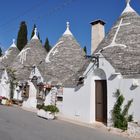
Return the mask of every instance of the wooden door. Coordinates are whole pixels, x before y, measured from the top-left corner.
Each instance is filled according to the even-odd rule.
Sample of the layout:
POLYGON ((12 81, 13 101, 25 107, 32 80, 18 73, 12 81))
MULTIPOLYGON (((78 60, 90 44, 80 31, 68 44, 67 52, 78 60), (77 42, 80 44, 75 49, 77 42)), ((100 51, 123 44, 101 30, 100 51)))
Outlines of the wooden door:
POLYGON ((107 123, 107 85, 106 80, 97 80, 96 82, 95 80, 96 88, 96 121, 107 123))

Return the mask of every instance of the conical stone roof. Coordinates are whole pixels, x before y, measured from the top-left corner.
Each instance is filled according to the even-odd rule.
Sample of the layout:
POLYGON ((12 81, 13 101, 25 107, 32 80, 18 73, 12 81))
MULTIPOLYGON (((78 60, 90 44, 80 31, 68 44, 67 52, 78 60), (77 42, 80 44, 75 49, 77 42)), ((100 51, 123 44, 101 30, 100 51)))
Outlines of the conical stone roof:
POLYGON ((103 55, 111 64, 115 69, 117 73, 121 73, 124 77, 125 78, 139 78, 140 76, 140 16, 133 10, 129 4, 128 2, 127 5, 125 9, 121 15, 113 26, 109 32, 103 40, 99 45, 95 52, 96 53, 97 53, 101 52, 103 55))
POLYGON ((51 82, 53 84, 61 84, 66 87, 70 87, 74 86, 78 77, 84 71, 84 67, 86 63, 85 54, 79 44, 76 40, 72 34, 69 29, 69 23, 67 23, 67 28, 65 32, 61 38, 60 38, 56 44, 51 50, 48 54, 46 58, 45 64, 42 63, 42 65, 46 65, 45 70, 41 70, 44 71, 45 78, 47 82, 51 82))
POLYGON ((5 53, 0 59, 1 66, 2 64, 4 68, 5 66, 5 68, 10 66, 13 62, 15 58, 16 58, 20 51, 19 50, 15 44, 15 40, 13 40, 13 43, 5 53))
POLYGON ((45 62, 45 58, 47 54, 45 48, 42 47, 42 44, 41 44, 39 39, 37 38, 33 38, 23 49, 18 55, 15 60, 15 61, 12 66, 11 66, 14 71, 15 71, 15 75, 17 79, 17 80, 24 81, 28 80, 32 69, 33 69, 33 66, 37 66, 38 67, 44 60, 45 62))

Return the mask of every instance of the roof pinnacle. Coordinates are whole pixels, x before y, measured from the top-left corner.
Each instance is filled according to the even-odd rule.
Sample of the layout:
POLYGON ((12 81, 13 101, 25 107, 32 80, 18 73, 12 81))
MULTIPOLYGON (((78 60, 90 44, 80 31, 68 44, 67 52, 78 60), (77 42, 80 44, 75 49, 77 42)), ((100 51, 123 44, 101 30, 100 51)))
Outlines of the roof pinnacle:
POLYGON ((130 5, 131 0, 126 0, 126 7, 122 13, 122 14, 130 12, 135 12, 135 11, 130 5))
POLYGON ((67 26, 66 30, 63 35, 72 35, 71 31, 70 30, 70 23, 68 22, 66 22, 66 26, 67 26))
POLYGON ((71 28, 70 27, 70 23, 69 22, 65 23, 67 24, 67 29, 71 28))
POLYGON ((37 28, 35 28, 34 31, 34 37, 33 35, 32 39, 38 39, 37 32, 37 28))
POLYGON ((15 39, 13 39, 13 43, 12 43, 11 47, 16 47, 15 39))
POLYGON ((127 5, 130 4, 131 0, 126 0, 126 3, 127 5))

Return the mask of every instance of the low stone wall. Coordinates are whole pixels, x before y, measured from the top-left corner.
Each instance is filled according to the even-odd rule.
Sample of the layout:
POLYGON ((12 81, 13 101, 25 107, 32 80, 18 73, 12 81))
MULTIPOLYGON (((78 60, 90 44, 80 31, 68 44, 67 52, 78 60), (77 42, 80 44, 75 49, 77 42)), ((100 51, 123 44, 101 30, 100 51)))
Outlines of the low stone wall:
POLYGON ((138 123, 128 123, 128 128, 127 132, 129 136, 135 138, 140 139, 140 124, 138 123))

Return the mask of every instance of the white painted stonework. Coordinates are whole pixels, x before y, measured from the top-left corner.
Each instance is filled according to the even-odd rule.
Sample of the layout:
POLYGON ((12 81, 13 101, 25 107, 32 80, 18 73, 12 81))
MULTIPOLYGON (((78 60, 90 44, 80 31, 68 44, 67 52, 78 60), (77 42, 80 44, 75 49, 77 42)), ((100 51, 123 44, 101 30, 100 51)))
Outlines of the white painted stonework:
POLYGON ((3 72, 0 84, 0 96, 5 97, 9 99, 10 99, 10 85, 8 75, 6 70, 3 71, 5 72, 3 72))
POLYGON ((37 113, 38 116, 44 118, 53 120, 51 119, 54 119, 54 115, 52 114, 50 113, 52 112, 48 112, 47 110, 47 112, 41 109, 42 110, 38 110, 37 113))
MULTIPOLYGON (((99 68, 97 69, 96 67, 91 70, 87 75, 87 76, 84 81, 84 85, 79 88, 64 88, 63 98, 62 107, 62 115, 71 119, 72 118, 76 120, 88 123, 94 123, 96 114, 95 111, 96 110, 95 105, 95 80, 107 80, 107 118, 108 126, 112 125, 111 117, 112 118, 111 112, 113 108, 116 101, 115 97, 113 95, 114 91, 115 93, 117 89, 119 89, 125 98, 124 105, 130 100, 133 99, 133 102, 131 108, 130 106, 129 114, 133 114, 134 120, 136 122, 140 122, 140 113, 139 108, 140 90, 140 86, 133 86, 135 80, 131 79, 123 79, 123 78, 120 74, 115 72, 115 70, 107 60, 101 55, 100 54, 99 64, 99 68)), ((91 62, 89 66, 87 69, 87 72, 93 65, 91 62)), ((137 79, 137 82, 140 82, 140 79, 137 79)))
POLYGON ((25 100, 23 103, 23 107, 28 108, 36 108, 37 102, 36 96, 37 94, 37 90, 32 82, 29 81, 28 83, 29 85, 29 97, 26 102, 25 100))
POLYGON ((29 48, 25 48, 27 49, 24 49, 20 52, 18 56, 20 57, 20 61, 22 65, 26 60, 27 51, 31 49, 29 48))
MULTIPOLYGON (((93 93, 92 95, 92 89, 94 88, 94 84, 92 84, 92 81, 93 75, 92 71, 90 71, 87 76, 84 83, 84 84, 85 85, 78 89, 78 86, 77 89, 71 88, 64 88, 63 91, 63 95, 62 112, 60 113, 66 117, 71 119, 71 118, 76 120, 88 123, 93 123, 95 120, 95 109, 94 98, 95 98, 93 93)), ((92 62, 87 69, 87 71, 93 66, 92 62)))
POLYGON ((57 52, 58 53, 57 49, 58 45, 62 44, 64 42, 62 41, 59 42, 51 49, 47 55, 46 59, 45 60, 46 63, 50 63, 50 55, 53 54, 53 55, 57 52))
POLYGON ((44 104, 45 106, 50 105, 51 105, 51 92, 49 92, 45 99, 44 104))
POLYGON ((46 96, 45 103, 44 101, 45 106, 50 105, 55 105, 56 103, 56 102, 57 88, 53 87, 49 93, 48 92, 48 96, 47 94, 46 96))
POLYGON ((18 85, 17 87, 15 86, 14 94, 13 99, 18 100, 22 100, 22 89, 21 91, 18 85))
POLYGON ((29 77, 31 80, 34 76, 38 77, 38 82, 43 82, 44 80, 40 72, 36 66, 35 67, 31 72, 31 73, 29 77))
POLYGON ((113 28, 117 28, 116 32, 110 45, 107 46, 103 48, 103 50, 108 48, 115 47, 122 47, 126 48, 127 46, 124 44, 117 44, 115 41, 119 32, 119 31, 122 26, 126 26, 132 24, 130 23, 123 23, 123 18, 121 18, 119 25, 113 28))

